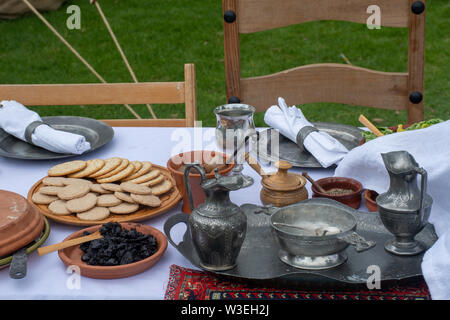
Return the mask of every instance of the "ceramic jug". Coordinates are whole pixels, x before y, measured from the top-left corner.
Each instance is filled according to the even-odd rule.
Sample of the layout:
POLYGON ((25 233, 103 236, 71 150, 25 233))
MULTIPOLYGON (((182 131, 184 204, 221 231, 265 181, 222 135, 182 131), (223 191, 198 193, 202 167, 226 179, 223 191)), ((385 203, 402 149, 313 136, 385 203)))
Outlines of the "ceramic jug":
POLYGON ((189 217, 189 228, 195 249, 200 259, 200 263, 203 268, 216 271, 231 269, 235 267, 237 258, 246 235, 247 223, 247 217, 239 206, 231 202, 229 192, 243 188, 250 185, 241 175, 225 176, 220 175, 216 169, 214 178, 207 179, 204 169, 198 164, 187 164, 184 175, 185 186, 192 211, 189 217), (194 167, 201 175, 201 186, 206 195, 206 201, 193 209, 193 200, 189 180, 189 172, 194 167))
POLYGON ((400 255, 413 255, 421 252, 425 249, 422 244, 414 240, 415 235, 421 231, 426 224, 431 210, 432 200, 431 196, 426 193, 427 181, 427 173, 424 169, 420 167, 411 154, 405 151, 395 151, 393 152, 385 153, 381 155, 390 178, 390 185, 388 191, 379 195, 376 200, 379 210, 380 217, 384 225, 390 232, 394 234, 394 239, 389 240, 385 245, 385 249, 392 253, 400 255), (421 175, 420 190, 417 181, 417 175, 421 175))

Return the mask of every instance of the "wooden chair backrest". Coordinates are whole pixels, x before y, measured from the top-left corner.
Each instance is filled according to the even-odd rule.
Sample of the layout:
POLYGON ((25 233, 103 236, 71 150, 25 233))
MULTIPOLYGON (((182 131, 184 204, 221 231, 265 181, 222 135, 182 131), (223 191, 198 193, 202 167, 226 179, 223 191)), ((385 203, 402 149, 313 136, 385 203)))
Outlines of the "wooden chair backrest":
POLYGON ((0 85, 0 100, 15 100, 27 106, 60 105, 66 106, 77 105, 120 104, 170 104, 185 103, 186 119, 101 119, 112 126, 123 127, 127 126, 134 127, 145 127, 149 126, 160 127, 193 127, 196 119, 196 90, 195 69, 193 64, 184 64, 184 82, 157 82, 123 83, 79 84, 39 84, 17 85, 0 85))
POLYGON ((238 101, 252 105, 259 111, 264 111, 277 101, 277 97, 282 96, 290 103, 301 104, 313 102, 332 102, 396 110, 407 110, 409 123, 423 120, 424 59, 425 39, 425 0, 257 0, 222 0, 224 19, 224 32, 226 91, 228 102, 238 101), (408 73, 383 72, 350 65, 329 63, 306 65, 265 76, 241 78, 239 35, 317 20, 339 20, 365 24, 369 15, 366 11, 370 5, 378 5, 381 10, 381 26, 409 28, 408 73))

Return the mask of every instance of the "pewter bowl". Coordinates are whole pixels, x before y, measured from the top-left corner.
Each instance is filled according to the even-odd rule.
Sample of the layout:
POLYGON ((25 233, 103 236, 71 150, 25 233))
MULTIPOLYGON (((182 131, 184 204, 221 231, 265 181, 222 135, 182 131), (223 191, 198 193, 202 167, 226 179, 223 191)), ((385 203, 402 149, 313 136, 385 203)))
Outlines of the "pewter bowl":
POLYGON ((313 204, 306 201, 278 209, 272 214, 270 221, 272 232, 280 248, 278 255, 282 261, 294 267, 303 269, 314 270, 326 269, 338 266, 346 261, 347 257, 343 252, 351 243, 359 253, 372 247, 376 244, 371 241, 367 241, 355 232, 357 224, 356 219, 351 212, 351 208, 342 205, 335 200, 318 198, 313 204))

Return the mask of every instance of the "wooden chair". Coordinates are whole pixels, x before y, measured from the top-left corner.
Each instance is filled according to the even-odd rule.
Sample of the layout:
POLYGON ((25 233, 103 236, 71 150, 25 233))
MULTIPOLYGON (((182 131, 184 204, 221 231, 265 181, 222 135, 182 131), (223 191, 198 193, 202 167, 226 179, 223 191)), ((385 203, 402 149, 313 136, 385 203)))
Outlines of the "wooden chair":
POLYGON ((0 100, 15 100, 27 106, 58 105, 86 105, 109 104, 170 104, 185 103, 186 119, 111 119, 101 120, 113 126, 122 127, 143 127, 147 126, 164 127, 193 127, 196 119, 196 89, 195 70, 193 64, 184 64, 184 82, 152 82, 130 83, 73 84, 43 84, 15 85, 0 85, 0 100))
POLYGON ((279 0, 223 0, 226 86, 226 94, 229 102, 242 102, 254 106, 257 111, 263 111, 276 101, 279 96, 284 97, 289 103, 302 104, 316 102, 332 102, 395 110, 407 110, 409 123, 423 120, 424 59, 425 39, 425 0, 279 0), (241 78, 239 35, 317 20, 339 20, 360 23, 365 23, 369 15, 366 9, 371 5, 378 5, 381 10, 381 26, 409 28, 408 73, 384 72, 343 64, 327 63, 306 65, 265 76, 241 78))

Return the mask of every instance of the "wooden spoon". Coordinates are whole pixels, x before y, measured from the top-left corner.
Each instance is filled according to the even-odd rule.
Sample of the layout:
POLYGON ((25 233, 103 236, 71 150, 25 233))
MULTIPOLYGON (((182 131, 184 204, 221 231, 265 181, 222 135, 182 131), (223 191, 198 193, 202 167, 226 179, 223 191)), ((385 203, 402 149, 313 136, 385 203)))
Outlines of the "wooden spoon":
POLYGON ((384 134, 380 132, 378 128, 369 121, 365 116, 361 114, 358 120, 367 128, 371 131, 378 137, 384 136, 382 135, 384 134))
POLYGON ((308 172, 302 172, 302 174, 314 187, 322 193, 327 194, 329 193, 324 189, 314 180, 306 173, 308 172))
POLYGON ((69 247, 74 246, 79 244, 97 239, 103 238, 99 231, 96 232, 89 235, 65 241, 55 244, 39 248, 37 251, 40 256, 59 250, 69 247))
POLYGON ((245 159, 246 161, 250 166, 252 168, 262 177, 268 176, 267 175, 267 174, 261 167, 255 158, 252 157, 249 153, 250 152, 246 152, 245 155, 245 159))

